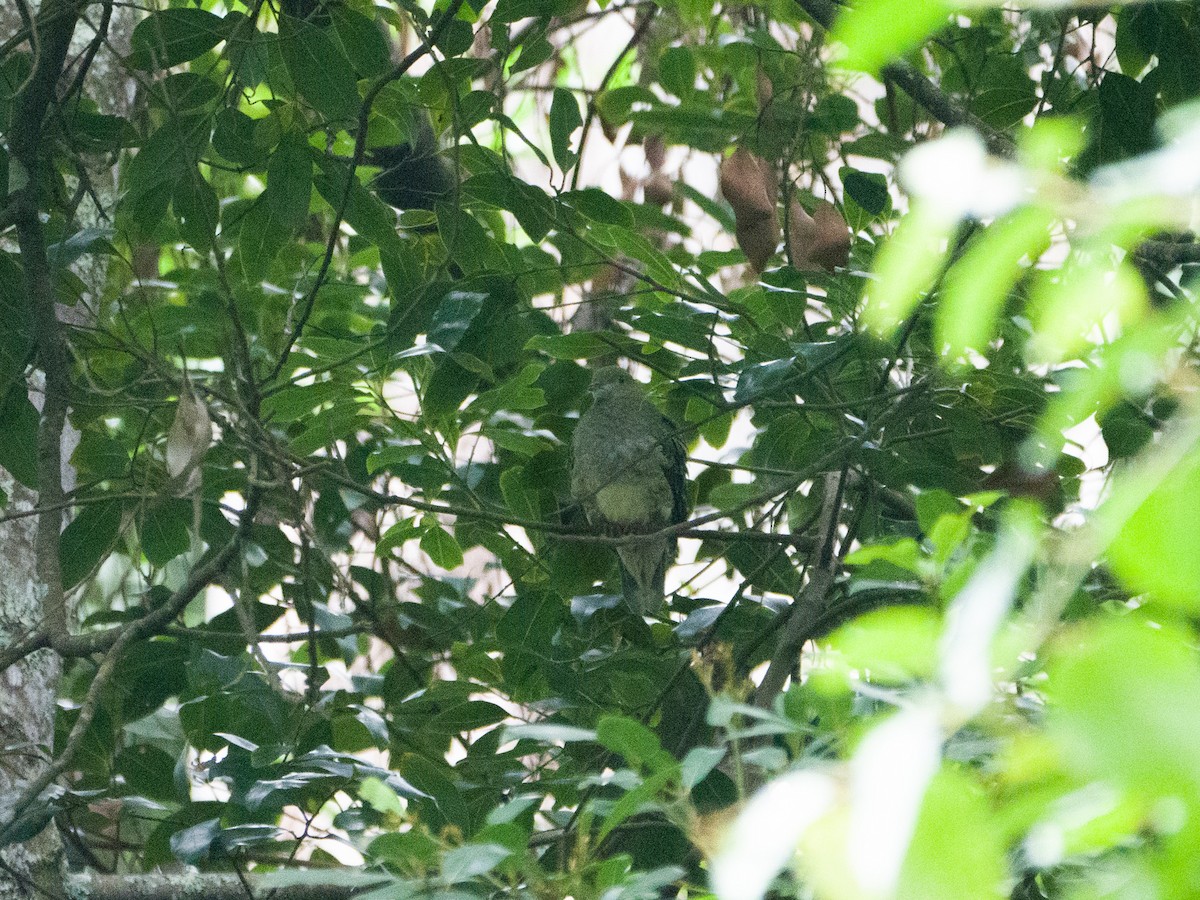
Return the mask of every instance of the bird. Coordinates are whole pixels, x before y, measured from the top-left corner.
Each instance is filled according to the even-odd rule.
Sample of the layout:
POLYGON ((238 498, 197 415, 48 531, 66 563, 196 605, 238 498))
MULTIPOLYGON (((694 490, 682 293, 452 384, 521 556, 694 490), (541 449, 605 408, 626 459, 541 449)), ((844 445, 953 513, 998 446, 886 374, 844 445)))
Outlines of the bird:
POLYGON ((369 161, 381 167, 373 182, 378 196, 391 206, 404 210, 434 210, 437 202, 453 195, 457 175, 440 153, 428 112, 415 108, 410 115, 411 140, 397 145, 376 148, 370 152, 369 161))
MULTIPOLYGON (((591 383, 592 406, 579 418, 572 439, 571 493, 593 527, 611 535, 650 534, 686 520, 688 513, 686 452, 675 425, 646 398, 638 382, 623 369, 613 366, 596 370, 591 383)), ((665 572, 676 556, 676 539, 672 536, 652 536, 616 547, 626 605, 637 615, 655 615, 663 605, 665 572)))

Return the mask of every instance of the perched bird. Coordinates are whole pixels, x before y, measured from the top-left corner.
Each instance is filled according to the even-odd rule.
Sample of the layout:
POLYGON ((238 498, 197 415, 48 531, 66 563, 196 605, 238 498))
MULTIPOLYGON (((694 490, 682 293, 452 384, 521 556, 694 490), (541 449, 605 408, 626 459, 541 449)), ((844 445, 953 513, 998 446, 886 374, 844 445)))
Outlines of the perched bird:
POLYGON ((437 201, 447 198, 453 193, 457 174, 442 156, 427 111, 415 108, 410 115, 411 141, 393 146, 375 148, 371 153, 369 161, 380 166, 381 170, 373 182, 379 197, 389 204, 403 210, 416 209, 433 210, 437 201))
MULTIPOLYGON (((593 404, 577 423, 572 444, 573 463, 570 489, 592 525, 610 534, 651 533, 687 519, 686 450, 677 436, 675 426, 647 400, 637 382, 623 370, 611 366, 594 372, 591 388, 593 404)), ((664 574, 676 555, 676 538, 657 536, 617 547, 625 601, 636 614, 656 614, 664 599, 664 574)))

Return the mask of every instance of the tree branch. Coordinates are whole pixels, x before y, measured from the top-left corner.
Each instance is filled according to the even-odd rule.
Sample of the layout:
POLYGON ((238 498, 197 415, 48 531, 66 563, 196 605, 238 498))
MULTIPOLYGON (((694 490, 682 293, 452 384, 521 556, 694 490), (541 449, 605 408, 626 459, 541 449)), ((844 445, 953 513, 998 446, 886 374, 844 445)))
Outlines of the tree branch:
POLYGON ((844 472, 827 474, 820 522, 821 550, 815 564, 810 566, 808 582, 797 596, 788 612, 767 672, 754 695, 754 704, 763 709, 770 709, 796 665, 802 645, 809 639, 814 624, 825 612, 829 593, 833 585, 838 565, 838 559, 834 551, 845 476, 844 472))
POLYGON ((90 870, 67 875, 67 892, 70 896, 85 897, 95 900, 248 900, 247 882, 252 889, 254 897, 269 897, 273 900, 347 900, 359 889, 367 889, 369 885, 346 884, 344 874, 331 873, 329 882, 296 884, 268 888, 261 886, 261 876, 250 873, 243 876, 233 873, 137 873, 101 874, 90 870))
POLYGON ((57 316, 56 299, 38 206, 41 138, 47 110, 54 97, 57 81, 62 71, 79 12, 72 3, 61 0, 48 0, 42 6, 35 24, 38 50, 33 70, 17 97, 8 141, 17 170, 9 177, 18 187, 10 196, 23 269, 26 294, 31 305, 37 358, 46 380, 38 434, 38 501, 43 510, 38 520, 36 543, 38 576, 44 587, 43 610, 44 626, 51 636, 68 634, 68 622, 59 555, 63 501, 61 441, 66 420, 70 389, 70 360, 57 316))
POLYGON ((1188 234, 1185 240, 1175 241, 1154 239, 1143 241, 1132 252, 1133 262, 1149 264, 1160 270, 1169 270, 1181 264, 1200 263, 1200 244, 1195 243, 1194 235, 1188 234))
MULTIPOLYGON (((240 549, 257 509, 257 494, 252 494, 248 501, 243 517, 232 539, 204 565, 193 569, 184 585, 159 607, 135 622, 106 631, 78 636, 63 635, 59 640, 51 631, 49 643, 61 656, 81 656, 107 649, 106 656, 91 683, 77 719, 63 749, 55 760, 36 778, 30 781, 12 806, 12 817, 6 822, 0 823, 0 847, 11 841, 14 831, 22 826, 25 811, 54 780, 66 771, 78 750, 96 712, 100 697, 124 651, 130 644, 163 630, 204 587, 208 585, 240 549)), ((22 644, 28 645, 45 636, 44 632, 26 639, 22 644)))
MULTIPOLYGON (((989 149, 998 156, 1011 157, 1015 154, 1015 145, 1010 136, 985 123, 958 102, 947 95, 932 81, 906 61, 898 60, 883 66, 881 73, 884 79, 893 82, 939 121, 948 126, 967 125, 979 132, 984 138, 989 149)), ((832 0, 796 0, 797 5, 811 18, 824 29, 830 30, 835 20, 838 7, 832 0)))

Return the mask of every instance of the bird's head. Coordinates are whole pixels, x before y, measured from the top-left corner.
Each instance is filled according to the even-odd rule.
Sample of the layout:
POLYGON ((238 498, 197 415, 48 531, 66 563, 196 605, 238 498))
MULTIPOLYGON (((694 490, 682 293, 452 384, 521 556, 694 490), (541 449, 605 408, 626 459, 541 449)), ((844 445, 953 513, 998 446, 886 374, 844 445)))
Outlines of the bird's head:
POLYGON ((590 390, 597 402, 602 401, 619 393, 624 389, 635 387, 636 382, 628 372, 616 366, 610 366, 596 370, 592 376, 590 390))

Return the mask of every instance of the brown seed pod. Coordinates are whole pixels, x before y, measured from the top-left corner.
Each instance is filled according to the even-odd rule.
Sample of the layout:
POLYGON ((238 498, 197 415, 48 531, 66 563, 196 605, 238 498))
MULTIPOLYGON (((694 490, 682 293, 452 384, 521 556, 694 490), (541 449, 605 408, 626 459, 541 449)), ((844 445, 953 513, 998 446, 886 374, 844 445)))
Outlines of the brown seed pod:
POLYGON ((200 468, 213 440, 211 419, 205 403, 195 395, 187 382, 178 399, 175 416, 167 437, 166 452, 166 467, 175 495, 182 496, 195 490, 200 485, 200 468))
POLYGON ((761 271, 774 253, 779 239, 779 227, 774 217, 746 221, 741 218, 737 219, 735 233, 738 245, 745 255, 756 272, 761 271))
POLYGON ((760 67, 757 72, 756 90, 758 103, 760 109, 765 108, 770 102, 773 97, 774 90, 772 81, 767 75, 764 70, 760 67))
POLYGON ((812 215, 808 214, 797 201, 793 200, 789 210, 788 247, 793 267, 800 270, 815 271, 819 269, 830 271, 848 264, 851 239, 848 227, 838 210, 831 204, 825 201, 818 202, 812 215))
POLYGON ((809 255, 817 237, 817 226, 815 220, 801 205, 798 200, 792 199, 788 212, 788 224, 787 247, 792 266, 800 270, 816 268, 809 255))
POLYGON ((642 186, 645 202, 660 207, 665 207, 671 200, 673 196, 673 184, 671 178, 665 173, 661 171, 656 171, 646 179, 642 186))
POLYGON ((721 163, 719 183, 722 194, 730 204, 737 218, 774 217, 777 188, 774 170, 764 159, 745 149, 738 149, 721 163))
POLYGON ((661 135, 653 134, 646 137, 643 142, 643 149, 648 166, 651 170, 656 172, 662 168, 665 163, 665 145, 661 135))
POLYGON ((777 181, 772 167, 760 157, 745 149, 739 149, 721 163, 719 180, 721 192, 734 210, 737 242, 755 270, 761 270, 774 253, 779 239, 779 227, 776 213, 777 181))
POLYGON ((814 210, 813 219, 816 226, 816 236, 809 253, 809 258, 818 265, 829 271, 848 265, 851 244, 851 234, 842 214, 829 202, 820 202, 814 210))

